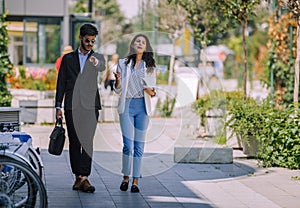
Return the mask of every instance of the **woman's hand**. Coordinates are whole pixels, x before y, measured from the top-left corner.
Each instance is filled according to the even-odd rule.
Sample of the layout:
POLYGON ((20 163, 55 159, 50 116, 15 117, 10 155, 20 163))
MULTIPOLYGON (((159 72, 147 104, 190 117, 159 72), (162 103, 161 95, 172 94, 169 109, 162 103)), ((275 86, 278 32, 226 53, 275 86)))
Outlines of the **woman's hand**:
POLYGON ((119 89, 121 87, 120 83, 121 73, 119 72, 113 72, 114 75, 116 79, 115 86, 116 89, 119 89))
POLYGON ((152 88, 144 88, 144 91, 152 97, 154 97, 156 94, 156 92, 154 88, 150 89, 152 88))
POLYGON ((120 74, 121 76, 120 72, 113 72, 114 76, 115 76, 116 80, 120 80, 120 74))

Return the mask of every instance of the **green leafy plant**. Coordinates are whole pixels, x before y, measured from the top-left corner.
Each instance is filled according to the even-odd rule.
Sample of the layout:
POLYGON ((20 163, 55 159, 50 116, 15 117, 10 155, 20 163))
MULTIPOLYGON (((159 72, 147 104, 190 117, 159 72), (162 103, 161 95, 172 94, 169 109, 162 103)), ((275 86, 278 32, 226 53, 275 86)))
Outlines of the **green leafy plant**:
POLYGON ((205 126, 206 121, 205 120, 207 116, 207 112, 210 110, 215 109, 220 109, 226 111, 231 109, 233 105, 236 101, 242 100, 243 96, 243 92, 241 91, 231 91, 229 92, 221 90, 215 90, 213 91, 212 91, 208 94, 206 94, 202 97, 198 98, 192 105, 192 109, 200 116, 202 126, 205 126))
POLYGON ((45 86, 47 90, 55 90, 56 88, 56 82, 57 76, 57 72, 55 68, 51 69, 47 72, 45 79, 45 86))
MULTIPOLYGON (((243 95, 239 92, 211 92, 215 95, 219 93, 223 96, 212 96, 206 95, 196 101, 193 105, 194 110, 199 113, 199 115, 205 116, 205 111, 214 107, 224 108, 226 113, 225 115, 228 119, 225 123, 224 128, 230 128, 233 134, 238 135, 242 140, 255 139, 259 144, 259 148, 256 156, 264 167, 283 167, 291 169, 300 169, 300 106, 295 106, 291 105, 285 108, 280 108, 272 103, 269 97, 261 102, 258 102, 252 98, 247 97, 247 99, 243 101, 243 95)), ((217 143, 222 144, 226 135, 223 130, 221 133, 212 139, 217 143)))
POLYGON ((224 125, 231 130, 231 135, 228 137, 232 137, 234 134, 241 142, 243 147, 243 151, 247 156, 252 157, 257 157, 259 150, 260 146, 260 142, 257 138, 260 133, 265 126, 265 119, 270 111, 272 111, 273 107, 269 101, 269 99, 264 100, 262 103, 258 103, 257 101, 250 97, 246 97, 246 99, 238 100, 233 104, 231 109, 229 110, 227 115, 228 119, 224 125))
POLYGON ((274 13, 269 20, 269 40, 267 44, 268 49, 267 60, 266 66, 264 72, 264 76, 262 80, 271 91, 274 91, 275 100, 276 104, 281 105, 286 107, 293 101, 293 97, 295 72, 293 69, 295 65, 296 52, 297 50, 296 45, 296 41, 297 33, 296 35, 297 22, 295 18, 292 18, 291 14, 288 13, 284 14, 279 14, 282 12, 280 10, 276 9, 274 13))
POLYGON ((47 90, 46 85, 44 81, 40 79, 34 79, 31 77, 30 77, 25 80, 27 81, 23 80, 22 79, 22 84, 23 88, 33 90, 45 91, 47 90))
POLYGON ((220 90, 214 90, 200 98, 192 104, 192 108, 200 117, 200 124, 205 130, 205 134, 200 136, 213 136, 212 140, 215 143, 223 145, 226 144, 227 139, 226 136, 226 128, 225 123, 227 116, 227 112, 232 108, 233 104, 239 101, 243 100, 243 91, 229 91, 231 92, 220 90), (209 119, 214 119, 212 128, 208 128, 209 124, 209 119))
POLYGON ((167 84, 168 82, 168 75, 167 71, 162 72, 164 71, 159 71, 157 74, 157 83, 160 84, 167 84))
POLYGON ((260 142, 260 150, 258 155, 262 162, 262 165, 266 167, 283 167, 291 169, 300 169, 300 116, 300 107, 296 108, 291 105, 284 109, 277 109, 273 108, 268 114, 265 118, 263 123, 263 127, 257 136, 260 142))
POLYGON ((233 134, 234 134, 242 138, 246 138, 250 135, 255 136, 260 132, 263 127, 264 123, 263 122, 268 112, 268 111, 271 106, 267 101, 262 102, 264 103, 259 103, 255 100, 253 98, 247 97, 246 100, 238 100, 231 105, 233 106, 229 109, 228 114, 229 119, 227 121, 225 125, 231 129, 233 134))
POLYGON ((159 114, 161 115, 159 116, 166 117, 171 117, 172 113, 173 112, 176 100, 176 98, 170 98, 167 96, 163 103, 162 103, 160 99, 159 98, 157 104, 156 108, 160 110, 159 114))
POLYGON ((176 100, 177 99, 173 98, 166 97, 165 101, 162 106, 162 116, 165 117, 171 117, 175 104, 176 100))
POLYGON ((214 143, 221 145, 225 145, 227 141, 225 128, 222 128, 220 132, 218 132, 216 136, 212 139, 214 143))
POLYGON ((7 28, 7 24, 5 20, 7 14, 3 12, 0 16, 0 107, 6 107, 11 105, 11 101, 12 97, 10 93, 7 88, 6 79, 12 72, 12 66, 13 66, 9 58, 8 49, 8 39, 7 28))

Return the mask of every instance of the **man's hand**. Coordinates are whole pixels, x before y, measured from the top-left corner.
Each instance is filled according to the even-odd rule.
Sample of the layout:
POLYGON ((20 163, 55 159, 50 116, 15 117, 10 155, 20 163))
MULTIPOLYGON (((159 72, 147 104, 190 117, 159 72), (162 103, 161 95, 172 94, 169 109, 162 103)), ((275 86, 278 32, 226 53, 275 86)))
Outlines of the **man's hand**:
POLYGON ((94 66, 98 65, 99 61, 97 58, 92 55, 89 59, 89 61, 93 63, 94 66))
POLYGON ((60 109, 56 109, 56 119, 60 118, 63 119, 62 110, 60 109))

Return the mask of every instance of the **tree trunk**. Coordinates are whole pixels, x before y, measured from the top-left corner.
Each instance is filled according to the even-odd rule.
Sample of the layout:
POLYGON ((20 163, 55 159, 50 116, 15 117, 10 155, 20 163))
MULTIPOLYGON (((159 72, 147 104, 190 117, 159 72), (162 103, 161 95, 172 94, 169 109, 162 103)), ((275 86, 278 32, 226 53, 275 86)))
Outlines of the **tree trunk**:
MULTIPOLYGON (((206 44, 203 40, 202 45, 202 50, 200 50, 200 64, 202 60, 203 76, 204 77, 200 76, 199 76, 198 80, 197 95, 197 99, 201 97, 200 95, 201 89, 200 91, 200 86, 202 87, 203 83, 206 87, 208 84, 209 83, 205 82, 207 77, 207 72, 206 74, 207 70, 206 71, 207 63, 207 57, 206 48, 206 44), (202 59, 201 57, 202 55, 202 59)), ((208 90, 210 90, 209 88, 208 90)))
POLYGON ((247 25, 247 20, 242 20, 241 25, 242 23, 242 35, 243 43, 244 59, 244 66, 243 83, 244 99, 245 100, 247 96, 247 47, 246 38, 245 34, 247 25))
POLYGON ((171 91, 172 84, 173 78, 173 74, 175 59, 175 39, 172 39, 172 42, 173 48, 170 60, 169 76, 168 79, 168 85, 170 89, 170 93, 171 91))
POLYGON ((295 64, 295 70, 294 87, 294 101, 295 107, 298 107, 298 103, 299 89, 299 69, 300 53, 300 35, 299 26, 300 20, 298 16, 297 33, 297 54, 295 64))

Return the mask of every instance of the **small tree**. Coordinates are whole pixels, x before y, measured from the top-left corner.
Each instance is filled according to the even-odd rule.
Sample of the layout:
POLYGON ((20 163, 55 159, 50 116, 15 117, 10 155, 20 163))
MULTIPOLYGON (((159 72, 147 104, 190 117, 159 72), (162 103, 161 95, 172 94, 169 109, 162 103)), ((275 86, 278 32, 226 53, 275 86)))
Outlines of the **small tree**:
POLYGON ((224 14, 219 11, 216 6, 214 2, 215 0, 168 0, 169 3, 174 3, 179 5, 186 10, 187 14, 187 22, 191 27, 193 31, 193 35, 196 40, 203 48, 210 43, 214 42, 216 39, 221 38, 224 31, 228 24, 231 25, 225 17, 224 19, 224 14))
POLYGON ((0 17, 0 107, 6 107, 11 105, 11 101, 12 97, 9 91, 8 90, 6 83, 6 76, 12 74, 12 68, 13 66, 9 58, 8 49, 8 39, 7 28, 7 24, 5 20, 7 14, 3 13, 0 17))
MULTIPOLYGON (((105 44, 122 35, 122 32, 124 24, 125 17, 123 13, 120 8, 120 6, 117 1, 118 0, 93 0, 93 14, 92 16, 94 20, 98 20, 101 22, 100 33, 101 44, 105 44)), ((78 0, 71 10, 71 12, 78 13, 87 13, 89 9, 87 0, 78 0)))
POLYGON ((179 4, 187 10, 190 15, 188 16, 189 22, 193 27, 195 39, 196 38, 203 40, 210 40, 211 34, 217 31, 222 31, 224 27, 231 27, 232 25, 227 23, 233 20, 237 20, 241 24, 242 28, 243 45, 244 57, 244 87, 244 98, 246 98, 247 88, 247 53, 246 32, 247 24, 249 17, 254 14, 254 10, 260 2, 260 0, 167 0, 170 2, 174 2, 179 4))
MULTIPOLYGON (((228 24, 228 19, 224 18, 224 16, 215 6, 214 0, 167 0, 171 4, 176 4, 182 7, 187 13, 186 21, 189 24, 193 31, 193 37, 195 38, 196 48, 198 51, 198 55, 196 63, 200 62, 200 49, 203 49, 204 54, 205 53, 205 49, 208 44, 216 42, 216 40, 222 37, 227 24, 228 24)), ((203 66, 206 67, 206 54, 203 55, 204 58, 203 60, 203 66)), ((199 92, 200 88, 198 87, 197 90, 197 97, 201 93, 199 92)), ((200 78, 198 81, 198 86, 202 84, 200 78)))
POLYGON ((216 0, 215 4, 221 11, 225 16, 231 19, 237 20, 241 25, 242 29, 243 48, 244 54, 244 68, 243 83, 244 99, 246 99, 247 93, 247 72, 248 74, 247 65, 247 50, 246 33, 247 25, 249 18, 249 16, 254 15, 254 11, 260 2, 260 0, 220 0, 222 1, 216 0))
POLYGON ((172 41, 173 48, 170 61, 169 74, 168 84, 170 88, 171 87, 173 76, 174 65, 175 59, 175 43, 180 37, 183 33, 186 25, 186 16, 187 14, 185 10, 179 5, 177 5, 173 3, 168 4, 167 0, 160 0, 158 6, 157 12, 159 19, 159 21, 157 25, 157 28, 163 31, 168 33, 169 37, 172 41))
POLYGON ((100 34, 101 38, 101 44, 105 44, 115 39, 115 38, 119 38, 122 34, 122 31, 125 24, 125 17, 123 12, 121 11, 120 6, 116 0, 94 0, 93 3, 94 1, 95 18, 100 18, 101 24, 101 30, 100 34))

